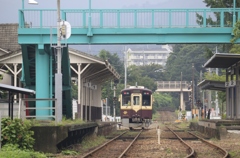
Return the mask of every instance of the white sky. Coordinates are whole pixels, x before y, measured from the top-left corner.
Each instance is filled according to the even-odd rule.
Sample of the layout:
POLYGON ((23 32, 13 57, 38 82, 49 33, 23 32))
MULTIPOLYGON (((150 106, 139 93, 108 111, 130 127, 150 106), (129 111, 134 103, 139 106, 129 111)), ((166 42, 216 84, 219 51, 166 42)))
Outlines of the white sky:
MULTIPOLYGON (((204 0, 92 0, 92 9, 123 9, 146 8, 150 9, 175 8, 205 8, 205 4, 202 1, 204 0)), ((22 8, 22 0, 0 0, 0 23, 17 23, 18 21, 18 10, 22 8)), ((64 9, 88 9, 89 0, 61 0, 61 8, 64 9)), ((53 9, 57 8, 57 0, 35 0, 40 4, 36 5, 32 5, 28 4, 28 0, 25 0, 25 9, 53 9)))

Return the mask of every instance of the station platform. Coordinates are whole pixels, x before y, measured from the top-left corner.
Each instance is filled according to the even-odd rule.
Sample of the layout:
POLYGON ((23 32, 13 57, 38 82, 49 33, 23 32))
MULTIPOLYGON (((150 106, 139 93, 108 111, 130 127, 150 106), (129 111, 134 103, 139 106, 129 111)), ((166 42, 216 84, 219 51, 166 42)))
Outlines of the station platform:
POLYGON ((204 134, 210 137, 216 138, 218 139, 225 138, 228 132, 228 130, 239 130, 240 132, 240 120, 231 120, 216 119, 208 120, 200 120, 197 122, 191 122, 189 129, 195 130, 204 134))
POLYGON ((59 126, 49 125, 44 125, 31 127, 34 132, 34 140, 35 138, 34 150, 46 153, 57 153, 61 150, 71 145, 81 142, 85 136, 94 134, 99 135, 104 135, 104 136, 111 132, 115 130, 117 130, 117 122, 86 122, 88 123, 77 124, 57 125, 59 126))

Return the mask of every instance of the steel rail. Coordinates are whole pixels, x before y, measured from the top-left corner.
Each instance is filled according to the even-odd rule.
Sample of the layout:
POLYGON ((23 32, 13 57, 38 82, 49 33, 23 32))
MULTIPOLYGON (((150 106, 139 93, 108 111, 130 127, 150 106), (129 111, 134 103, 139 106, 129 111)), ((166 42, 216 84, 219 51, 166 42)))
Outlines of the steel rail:
POLYGON ((118 138, 127 132, 126 130, 125 132, 124 132, 121 134, 112 139, 100 146, 88 153, 81 157, 84 158, 85 158, 91 155, 99 150, 105 146, 118 138))
POLYGON ((223 158, 227 158, 229 155, 229 153, 224 149, 212 143, 211 143, 204 139, 196 135, 191 132, 188 131, 188 133, 196 137, 210 146, 212 146, 218 150, 218 151, 224 155, 223 158))
POLYGON ((184 141, 183 142, 182 138, 177 135, 173 130, 166 126, 166 128, 168 128, 181 142, 182 143, 186 146, 187 146, 188 149, 186 150, 188 150, 190 154, 185 157, 186 158, 196 157, 195 156, 195 150, 184 141))
POLYGON ((141 130, 131 143, 129 145, 122 153, 118 158, 122 158, 125 154, 130 148, 132 145, 136 140, 142 132, 144 130, 141 130))

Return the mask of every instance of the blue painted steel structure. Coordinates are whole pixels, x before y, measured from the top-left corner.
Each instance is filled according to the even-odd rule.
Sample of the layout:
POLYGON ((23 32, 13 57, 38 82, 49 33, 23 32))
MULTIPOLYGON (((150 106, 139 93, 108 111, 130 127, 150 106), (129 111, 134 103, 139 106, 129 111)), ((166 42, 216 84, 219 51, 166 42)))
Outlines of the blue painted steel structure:
MULTIPOLYGON (((236 17, 239 17, 240 13, 240 9, 228 8, 222 8, 218 9, 214 8, 215 9, 115 9, 89 9, 91 10, 65 9, 61 10, 62 20, 68 21, 72 27, 72 36, 67 41, 68 44, 130 44, 128 43, 137 44, 147 44, 151 43, 155 44, 172 43, 230 43, 230 39, 232 38, 232 32, 236 17), (213 25, 209 24, 207 20, 210 17, 217 22, 213 25), (203 17, 199 20, 196 15, 197 14, 203 17), (231 16, 235 11, 236 16, 231 16)), ((56 10, 52 9, 33 10, 31 9, 23 9, 19 11, 19 44, 35 44, 42 45, 51 43, 50 38, 51 29, 56 36, 56 10)))
MULTIPOLYGON (((236 17, 240 17, 240 9, 233 8, 197 9, 90 9, 61 9, 61 19, 69 22, 72 26, 71 37, 62 43, 66 44, 148 44, 193 43, 230 43, 233 27, 236 21, 236 17), (210 24, 207 19, 210 18, 216 23, 210 24), (197 18, 198 14, 202 18, 197 18)), ((49 45, 57 43, 57 32, 56 28, 57 10, 53 9, 20 9, 19 14, 18 42, 22 46, 23 64, 23 80, 26 86, 36 90, 36 98, 52 98, 54 94, 54 72, 56 68, 54 64, 56 62, 54 50, 49 45), (42 87, 47 87, 46 89, 42 87)), ((67 49, 64 48, 62 61, 63 87, 63 108, 63 112, 67 117, 71 117, 71 100, 66 98, 71 98, 70 66, 67 49)), ((47 103, 46 106, 52 106, 52 103, 47 103)), ((50 112, 45 110, 44 114, 50 112)), ((37 106, 42 106, 37 103, 37 106)))

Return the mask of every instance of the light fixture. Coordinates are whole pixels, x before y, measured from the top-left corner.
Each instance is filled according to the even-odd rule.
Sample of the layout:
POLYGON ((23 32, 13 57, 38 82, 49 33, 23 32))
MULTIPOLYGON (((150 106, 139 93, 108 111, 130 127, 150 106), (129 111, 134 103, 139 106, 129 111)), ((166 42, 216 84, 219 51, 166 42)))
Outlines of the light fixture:
POLYGON ((37 5, 39 3, 37 1, 33 0, 28 0, 29 5, 30 4, 34 4, 37 5))

